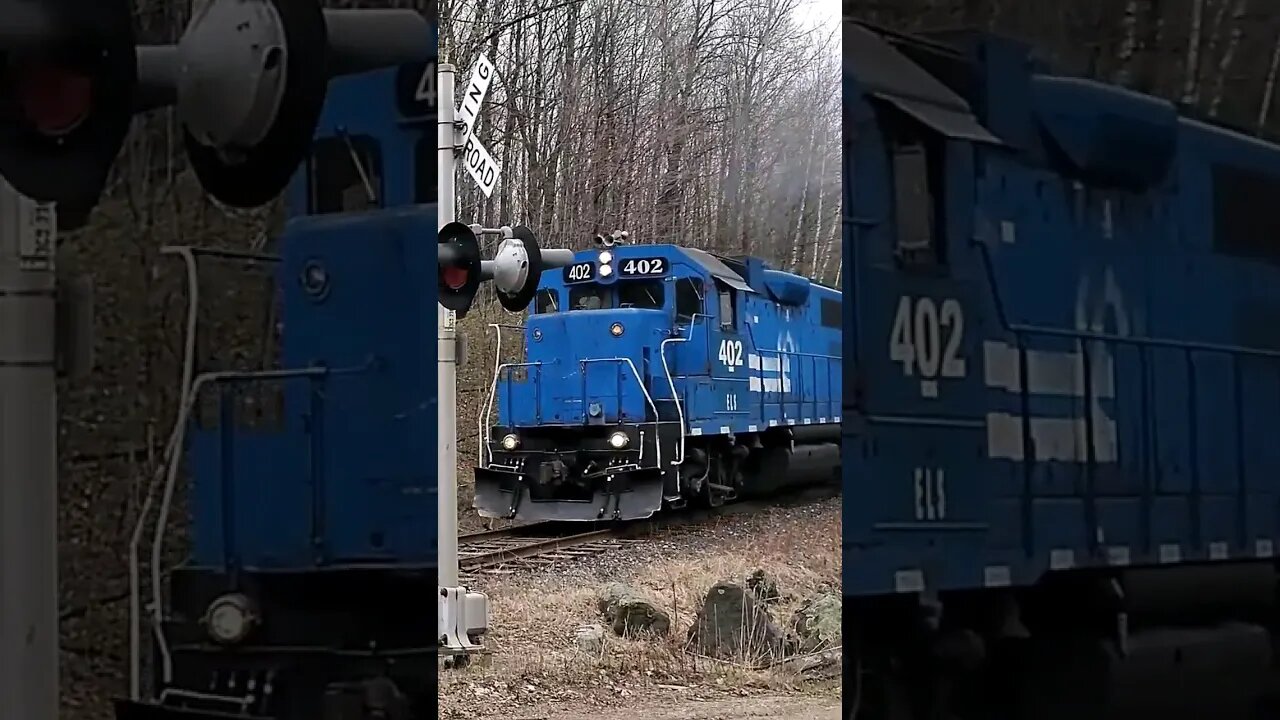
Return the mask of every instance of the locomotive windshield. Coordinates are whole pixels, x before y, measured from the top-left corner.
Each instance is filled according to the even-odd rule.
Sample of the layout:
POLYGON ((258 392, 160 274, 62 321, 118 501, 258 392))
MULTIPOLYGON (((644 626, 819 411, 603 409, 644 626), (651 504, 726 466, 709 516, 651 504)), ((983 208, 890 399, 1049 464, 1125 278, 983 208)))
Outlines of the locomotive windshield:
POLYGON ((576 285, 568 288, 568 302, 562 308, 557 290, 543 289, 538 292, 535 303, 535 314, 555 313, 561 311, 594 310, 620 308, 661 309, 665 308, 665 289, 662 280, 623 281, 612 287, 589 283, 576 285))
POLYGON ((618 285, 618 308, 663 309, 664 305, 664 288, 661 280, 645 280, 623 282, 618 285))
POLYGON ((610 307, 610 290, 606 287, 593 284, 573 286, 569 290, 569 297, 568 310, 598 310, 610 307))

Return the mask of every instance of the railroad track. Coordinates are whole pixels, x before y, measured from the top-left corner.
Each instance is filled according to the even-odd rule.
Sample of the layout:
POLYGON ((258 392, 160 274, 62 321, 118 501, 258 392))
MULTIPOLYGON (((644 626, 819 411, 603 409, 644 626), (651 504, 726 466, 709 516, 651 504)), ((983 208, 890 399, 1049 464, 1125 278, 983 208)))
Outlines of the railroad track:
POLYGON ((839 488, 802 488, 772 499, 740 501, 714 510, 690 510, 662 515, 650 520, 621 523, 605 523, 547 522, 460 535, 458 539, 459 577, 464 585, 482 575, 509 575, 518 569, 543 568, 616 549, 625 545, 646 542, 649 536, 662 529, 696 524, 718 518, 761 511, 767 507, 806 503, 839 495, 839 488))
POLYGON ((531 525, 460 535, 458 541, 459 573, 464 578, 474 578, 480 574, 506 574, 520 567, 547 566, 604 552, 639 540, 623 537, 624 532, 622 526, 594 527, 585 531, 575 527, 565 528, 563 523, 539 523, 531 525))

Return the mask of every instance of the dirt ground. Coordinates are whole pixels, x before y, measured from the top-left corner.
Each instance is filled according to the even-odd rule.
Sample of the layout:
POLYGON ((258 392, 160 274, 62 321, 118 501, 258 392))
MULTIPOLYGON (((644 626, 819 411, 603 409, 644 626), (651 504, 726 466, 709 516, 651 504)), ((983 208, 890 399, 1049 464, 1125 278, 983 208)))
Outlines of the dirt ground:
POLYGON ((532 708, 521 714, 511 716, 511 720, 749 720, 769 718, 775 720, 840 720, 840 699, 838 694, 834 697, 813 697, 785 695, 771 695, 725 699, 689 701, 680 697, 678 693, 671 693, 668 697, 642 700, 614 710, 587 710, 561 705, 532 708))
POLYGON ((817 591, 840 592, 840 498, 832 499, 741 516, 732 516, 671 530, 644 543, 631 545, 551 569, 483 577, 476 588, 490 596, 490 655, 461 670, 444 670, 440 676, 440 720, 499 718, 514 720, 604 719, 711 720, 772 717, 787 720, 839 718, 839 662, 800 672, 789 666, 757 670, 692 655, 685 651, 686 634, 707 591, 718 581, 742 582, 758 568, 775 578, 783 597, 771 613, 784 626, 796 609, 817 591), (596 606, 596 590, 609 581, 622 581, 646 594, 671 617, 672 630, 666 637, 625 639, 607 632, 599 654, 589 654, 575 644, 575 632, 580 626, 602 622, 596 606))

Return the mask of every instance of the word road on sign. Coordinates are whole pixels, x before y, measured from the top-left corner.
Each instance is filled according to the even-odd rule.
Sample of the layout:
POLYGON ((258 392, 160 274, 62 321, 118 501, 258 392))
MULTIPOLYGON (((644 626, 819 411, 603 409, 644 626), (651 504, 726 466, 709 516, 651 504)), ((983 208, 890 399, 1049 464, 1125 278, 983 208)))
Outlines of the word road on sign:
POLYGON ((464 165, 469 173, 487 197, 490 197, 496 185, 500 172, 500 167, 476 137, 472 134, 466 141, 463 152, 464 165))

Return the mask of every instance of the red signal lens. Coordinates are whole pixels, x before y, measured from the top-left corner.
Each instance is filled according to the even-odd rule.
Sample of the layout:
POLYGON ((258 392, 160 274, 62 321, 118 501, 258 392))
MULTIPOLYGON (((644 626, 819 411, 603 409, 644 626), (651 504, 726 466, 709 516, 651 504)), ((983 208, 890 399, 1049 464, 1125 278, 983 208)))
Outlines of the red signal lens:
POLYGON ((443 280, 445 285, 451 290, 459 290, 463 288, 467 282, 468 276, 466 269, 457 267, 446 267, 443 271, 443 280))
POLYGON ((92 97, 93 83, 90 77, 64 67, 47 63, 34 63, 15 69, 17 98, 20 107, 28 122, 39 132, 48 136, 64 135, 72 131, 89 115, 92 108, 92 97))

